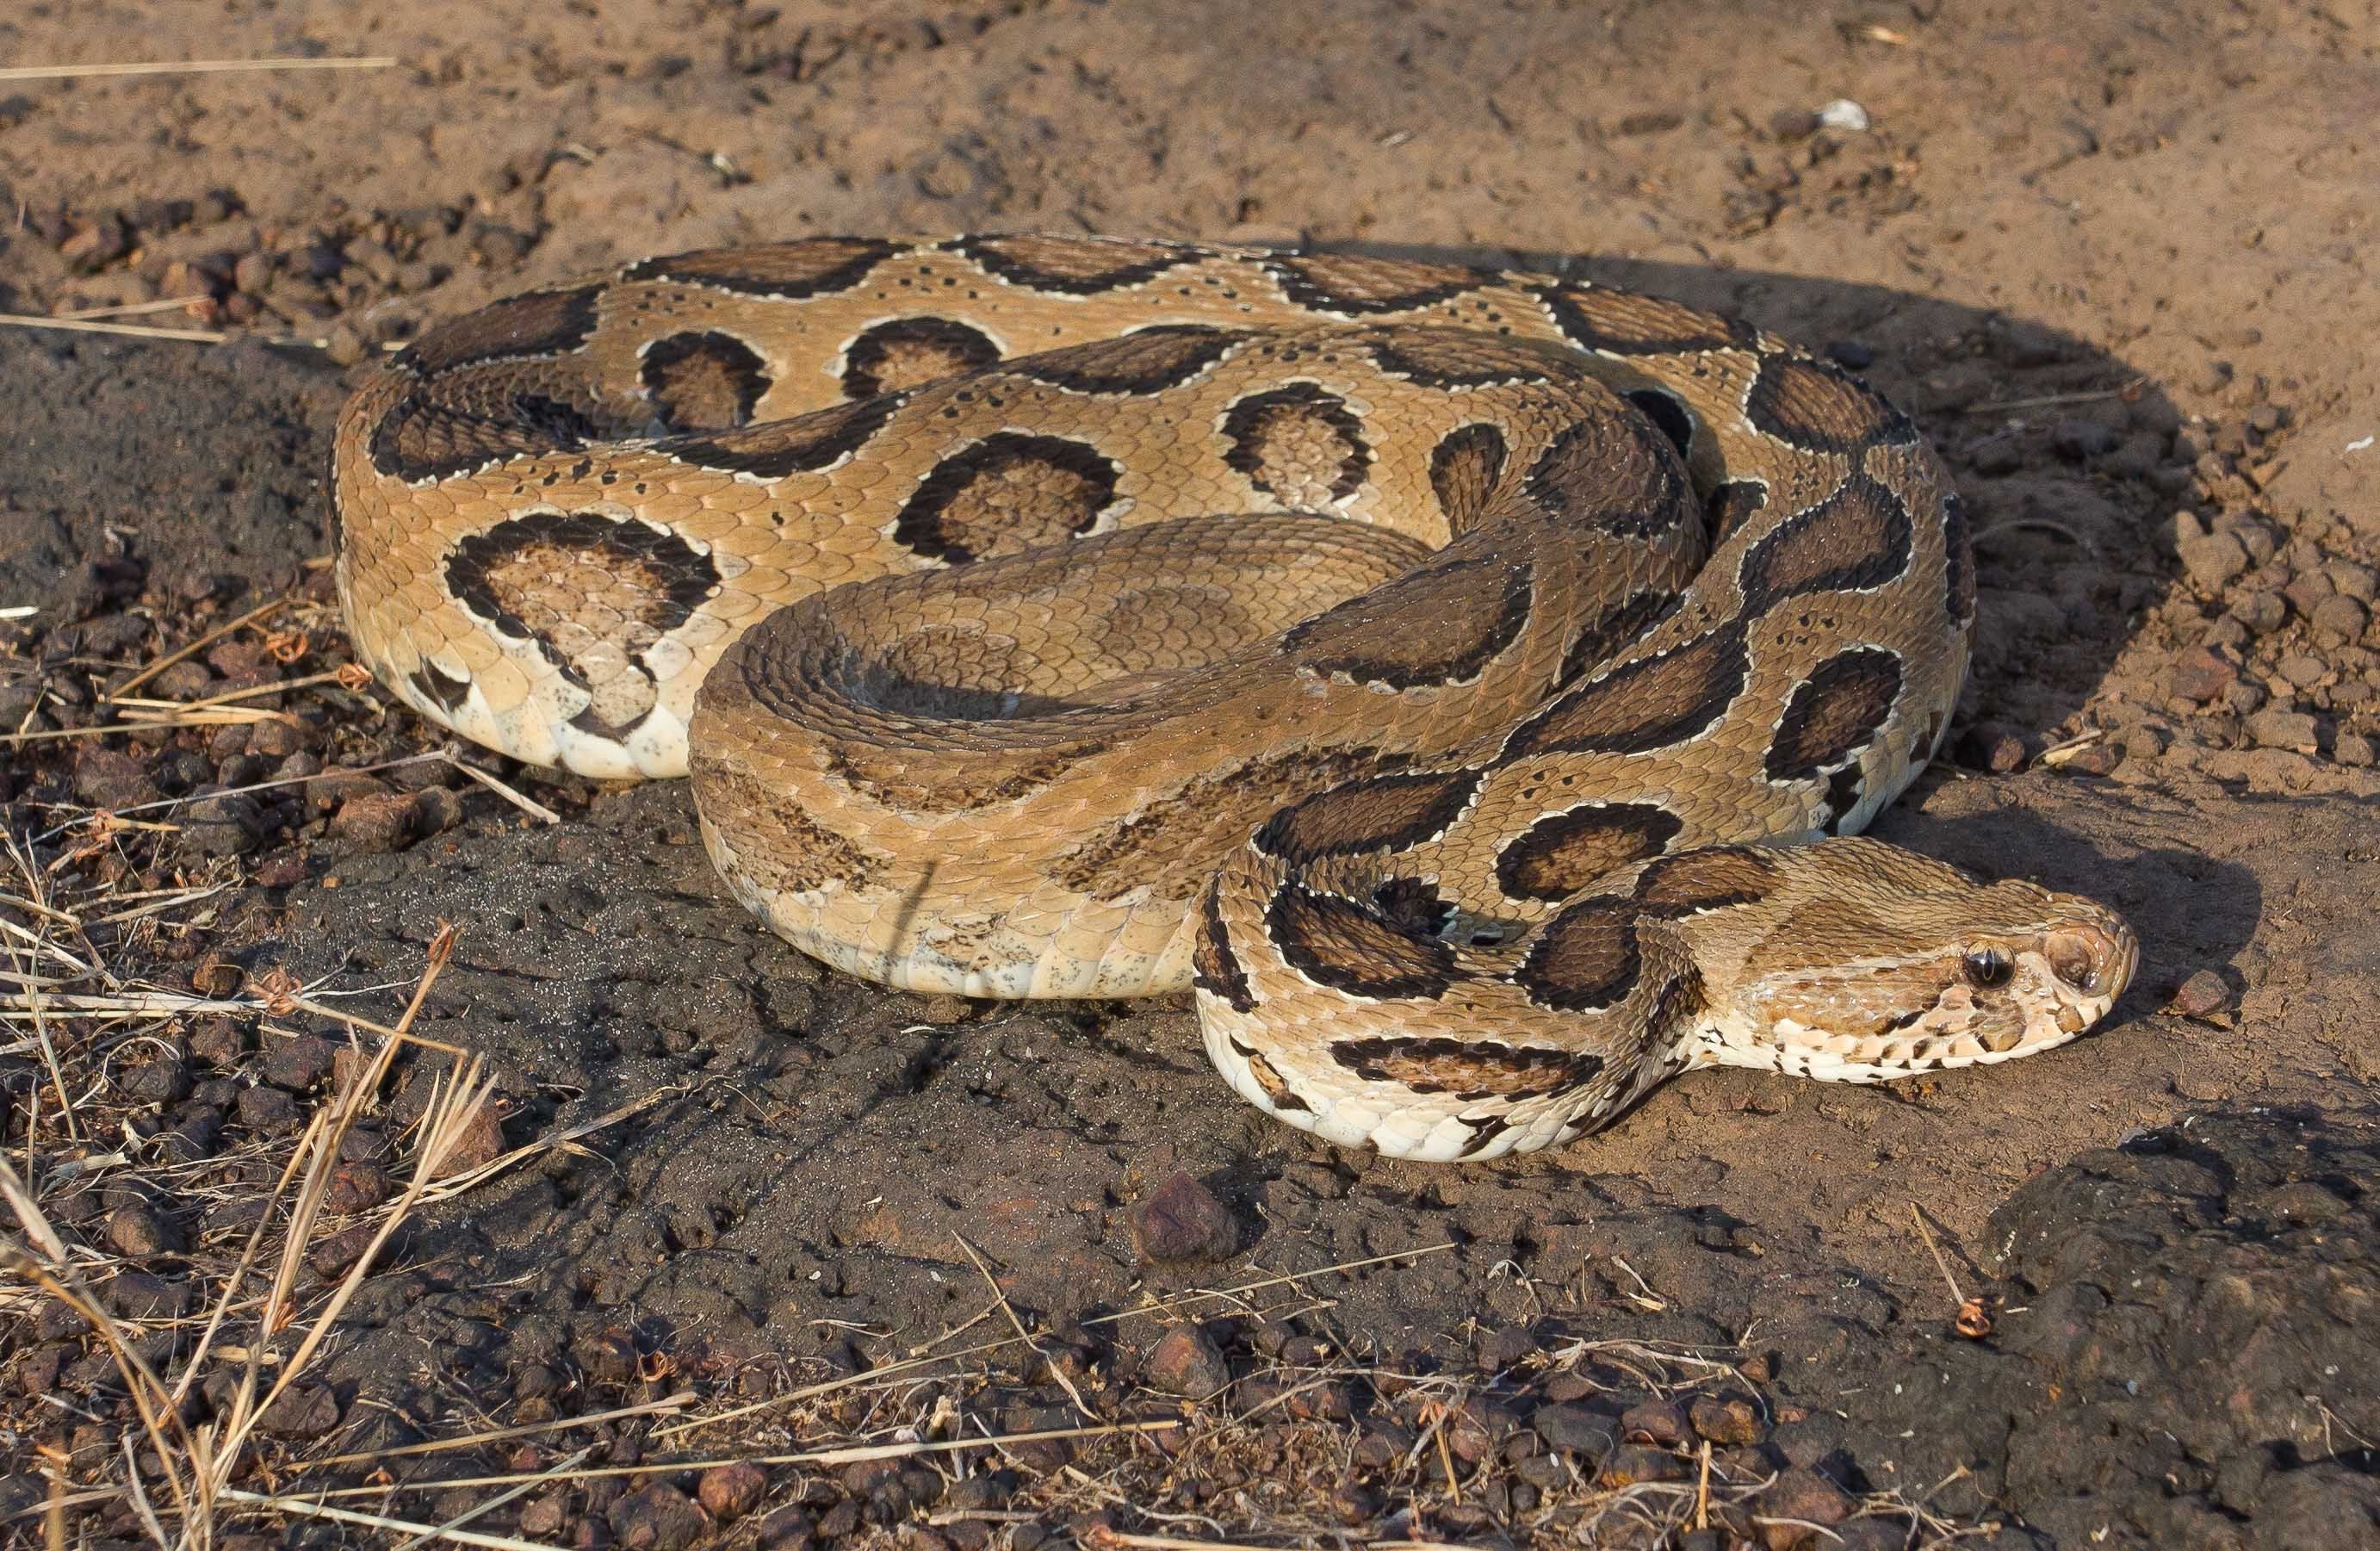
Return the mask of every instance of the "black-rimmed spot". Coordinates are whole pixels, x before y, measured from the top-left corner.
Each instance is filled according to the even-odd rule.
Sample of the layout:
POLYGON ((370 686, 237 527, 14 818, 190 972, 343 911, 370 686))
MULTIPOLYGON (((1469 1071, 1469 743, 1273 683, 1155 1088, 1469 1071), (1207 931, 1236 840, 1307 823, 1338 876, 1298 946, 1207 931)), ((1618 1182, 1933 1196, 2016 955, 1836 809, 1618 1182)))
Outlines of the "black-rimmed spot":
POLYGON ((1782 599, 1812 592, 1878 588, 1905 572, 1912 556, 1912 527, 1909 513, 1899 498, 1873 479, 1857 474, 1826 500, 1779 523, 1747 555, 1738 575, 1747 613, 1760 614, 1782 599))
POLYGON ((1864 771, 1855 761, 1837 770, 1828 778, 1820 826, 1822 832, 1830 835, 1839 834, 1845 820, 1854 812, 1864 794, 1864 771))
POLYGON ((749 474, 766 479, 783 479, 796 472, 819 472, 856 452, 873 437, 903 402, 901 395, 888 394, 779 420, 773 420, 709 436, 670 439, 655 448, 687 464, 720 471, 749 474))
POLYGON ((1666 442, 1648 438, 1621 418, 1607 417, 1574 421, 1562 427, 1529 468, 1524 488, 1538 507, 1555 518, 1633 539, 1645 539, 1668 533, 1700 516, 1684 467, 1666 442))
POLYGON ((1557 680, 1557 686, 1565 686, 1638 641, 1674 613, 1682 599, 1676 592, 1640 589, 1581 624, 1580 632, 1566 649, 1557 680))
POLYGON ((1399 690, 1469 683, 1520 636, 1531 608, 1531 568, 1527 563, 1473 558, 1425 566, 1297 624, 1283 636, 1283 650, 1318 675, 1343 675, 1352 682, 1399 690))
POLYGON ((1295 865, 1325 857, 1402 850, 1440 834, 1461 815, 1477 791, 1482 773, 1473 769, 1439 773, 1401 773, 1379 776, 1327 790, 1279 811, 1257 831, 1253 842, 1259 850, 1295 865))
POLYGON ((1849 453, 1873 445, 1913 442, 1917 435, 1912 422, 1854 376, 1832 365, 1794 354, 1778 353, 1765 357, 1745 398, 1745 415, 1756 430, 1797 447, 1825 453, 1849 453))
POLYGON ((1771 781, 1801 781, 1835 769, 1870 744, 1888 720, 1904 680, 1899 655, 1876 647, 1859 647, 1836 654, 1818 665, 1791 696, 1765 759, 1765 769, 1771 781))
POLYGON ((470 678, 449 673, 433 661, 423 658, 407 680, 431 702, 448 713, 455 711, 467 701, 471 685, 470 678))
POLYGON ((1351 995, 1381 1000, 1435 997, 1446 991, 1454 969, 1454 951, 1445 941, 1414 931, 1378 912, 1349 900, 1287 883, 1278 891, 1266 915, 1268 934, 1284 962, 1311 982, 1351 995))
POLYGON ((1421 1094, 1450 1094, 1462 1100, 1540 1097, 1560 1093, 1594 1079, 1604 1070, 1604 1060, 1595 1053, 1440 1036, 1376 1037, 1334 1041, 1327 1048, 1336 1063, 1367 1080, 1391 1082, 1421 1094))
POLYGON ((1451 536, 1458 536, 1480 521, 1502 475, 1508 454, 1507 441, 1495 425, 1476 421, 1458 428, 1440 440, 1431 452, 1430 484, 1451 536))
POLYGON ((1229 1037, 1231 1048, 1246 1064, 1252 1078, 1263 1092, 1276 1112, 1308 1112, 1312 1107, 1294 1093, 1279 1071, 1261 1052, 1234 1037, 1229 1037))
POLYGON ((1224 417, 1220 432, 1228 444, 1223 460, 1258 490, 1293 510, 1320 510, 1361 490, 1373 460, 1373 451, 1362 433, 1362 422, 1342 397, 1310 382, 1291 382, 1279 388, 1249 394, 1232 403, 1224 417))
POLYGON ((1591 286, 1548 285, 1539 288, 1537 296, 1555 323, 1572 342, 1585 350, 1614 355, 1676 354, 1750 346, 1757 339, 1755 331, 1738 320, 1660 297, 1591 286))
POLYGON ((1642 912, 1668 919, 1677 919, 1756 902, 1770 893, 1779 874, 1777 865, 1754 847, 1718 846, 1682 852, 1655 861, 1639 874, 1634 886, 1635 903, 1642 912))
POLYGON ((1675 448, 1682 459, 1690 459, 1696 429, 1695 420, 1680 397, 1670 392, 1656 389, 1640 389, 1626 392, 1621 396, 1648 418, 1675 448))
POLYGON ((1235 1012, 1246 1014, 1257 1005, 1245 972, 1232 949, 1221 917, 1216 889, 1211 886, 1205 891, 1200 904, 1197 928, 1193 947, 1194 987, 1221 1000, 1235 1012))
POLYGON ((549 357, 577 348, 594 332, 602 286, 588 285, 565 289, 530 292, 510 297, 434 325, 394 357, 393 368, 433 376, 478 362, 549 357))
POLYGON ((1641 975, 1642 960, 1635 929, 1636 906, 1631 901, 1609 896, 1597 896, 1571 905, 1539 928, 1512 979, 1536 1005, 1565 1012, 1598 1011, 1617 1004, 1628 995, 1641 975))
POLYGON ((846 348, 841 380, 846 398, 858 399, 887 392, 907 391, 929 382, 995 364, 1002 355, 997 343, 977 329, 953 320, 913 315, 878 323, 860 333, 846 348))
POLYGON ((1261 261, 1292 302, 1309 310, 1338 316, 1367 316, 1412 310, 1438 304, 1490 284, 1497 278, 1492 273, 1465 267, 1342 254, 1273 255, 1261 261))
POLYGON ((1455 903, 1443 898, 1433 882, 1420 878, 1398 876, 1384 880, 1372 890, 1372 904, 1383 916, 1402 928, 1427 937, 1442 937, 1455 913, 1455 903))
POLYGON ((1002 431, 944 458, 921 480, 894 521, 893 538, 921 556, 958 563, 993 554, 1019 552, 1091 531, 1114 500, 1121 467, 1089 444, 1062 438, 1002 431))
POLYGON ((1454 1117, 1472 1130, 1473 1134, 1456 1153, 1458 1159, 1477 1157, 1511 1129, 1512 1122, 1504 1114, 1488 1114, 1480 1116, 1460 1116, 1454 1117))
POLYGON ((515 458, 578 451, 601 435, 594 417, 579 406, 542 394, 515 388, 516 374, 496 365, 471 369, 423 384, 394 404, 374 427, 368 444, 372 467, 382 475, 415 482, 449 478, 515 458), (473 381, 484 372, 504 381, 473 381))
POLYGON ((1003 282, 1040 291, 1087 297, 1144 283, 1178 266, 1208 256, 1204 249, 1159 243, 1075 239, 1033 236, 978 236, 959 238, 949 244, 1003 282))
POLYGON ((1550 707, 1517 729, 1504 746, 1506 760, 1557 752, 1638 754, 1688 741, 1716 725, 1745 685, 1749 667, 1740 630, 1732 627, 1705 635, 1658 655, 1632 661, 1564 694, 1550 707))
POLYGON ((460 540, 446 562, 444 577, 449 593, 501 633, 521 640, 541 635, 542 627, 528 621, 514 584, 498 578, 500 571, 535 551, 559 555, 588 553, 599 555, 607 573, 637 578, 638 623, 657 635, 676 628, 716 592, 722 580, 713 562, 674 532, 633 520, 619 520, 589 513, 534 512, 501 522, 460 540))
POLYGON ((1723 542, 1754 518, 1767 505, 1767 487, 1764 480, 1734 479, 1717 485, 1705 500, 1705 515, 1710 541, 1714 546, 1723 542))
POLYGON ((1683 828, 1682 821, 1658 805, 1647 803, 1588 804, 1541 818, 1499 852, 1495 870, 1500 890, 1509 897, 1554 903, 1576 894, 1617 869, 1661 854, 1683 828))
POLYGON ((1682 967, 1660 987, 1644 1018, 1645 1049, 1650 1054, 1674 1054, 1682 1052, 1708 1004, 1706 987, 1699 971, 1692 963, 1682 967))
POLYGON ((663 427, 672 433, 729 430, 746 425, 771 384, 763 358, 746 342, 722 331, 679 333, 656 340, 645 348, 638 365, 639 377, 663 427))
POLYGON ((639 261, 624 272, 623 279, 635 282, 661 281, 702 285, 741 294, 792 299, 832 294, 856 286, 883 260, 901 250, 901 245, 877 238, 825 236, 779 243, 697 250, 639 261))
POLYGON ((1189 382, 1226 357, 1248 337, 1247 333, 1187 323, 1151 326, 1112 338, 1067 346, 1017 358, 1009 369, 1017 375, 1072 392, 1099 395, 1136 395, 1159 392, 1189 382))
POLYGON ((1450 389, 1553 382, 1565 369, 1550 352, 1481 333, 1440 328, 1415 327, 1379 331, 1366 341, 1368 352, 1380 370, 1429 387, 1450 389))
POLYGON ((1946 609, 1953 626, 1963 631, 1973 624, 1976 612, 1976 589, 1969 519, 1961 501, 1954 492, 1943 496, 1941 517, 1946 555, 1946 609))

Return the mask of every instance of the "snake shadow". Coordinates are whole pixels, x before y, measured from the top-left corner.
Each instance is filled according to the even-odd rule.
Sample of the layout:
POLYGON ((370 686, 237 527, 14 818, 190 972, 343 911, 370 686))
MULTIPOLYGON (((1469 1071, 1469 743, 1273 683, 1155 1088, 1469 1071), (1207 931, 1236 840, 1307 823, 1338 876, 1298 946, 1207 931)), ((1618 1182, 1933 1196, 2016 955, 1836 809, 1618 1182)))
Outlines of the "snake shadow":
POLYGON ((2158 534, 2191 478, 2190 455, 2174 448, 2185 418, 2167 393, 2138 369, 2084 340, 2023 317, 1875 285, 1759 272, 1536 251, 1362 242, 1317 245, 1328 250, 1446 263, 1516 266, 1641 290, 1743 318, 1827 356, 1870 382, 1912 417, 1949 467, 1973 524, 1979 612, 1974 660, 1944 755, 1953 764, 1983 769, 1996 748, 2000 770, 2018 748, 2030 759, 2097 695, 2140 613, 2164 600, 2175 579, 2175 563, 2158 534))

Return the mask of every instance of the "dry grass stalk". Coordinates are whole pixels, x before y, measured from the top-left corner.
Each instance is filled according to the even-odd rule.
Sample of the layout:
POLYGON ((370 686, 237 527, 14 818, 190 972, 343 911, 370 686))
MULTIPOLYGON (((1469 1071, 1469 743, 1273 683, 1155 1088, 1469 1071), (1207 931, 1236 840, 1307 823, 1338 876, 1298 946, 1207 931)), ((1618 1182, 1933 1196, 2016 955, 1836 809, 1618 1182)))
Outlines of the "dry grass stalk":
MULTIPOLYGON (((110 334, 129 337, 211 344, 225 344, 233 335, 219 331, 131 324, 100 320, 75 319, 30 314, 0 313, 0 326, 6 326, 110 334)), ((0 79, 13 79, 4 70, 0 70, 0 79)))
MULTIPOLYGON (((1014 1337, 929 1355, 921 1347, 913 1356, 858 1374, 796 1388, 784 1395, 747 1404, 659 1430, 654 1436, 659 1440, 826 1397, 843 1389, 880 1384, 942 1363, 1002 1351, 1018 1345, 1021 1339, 1014 1337)), ((1249 1293, 1313 1278, 1453 1251, 1457 1246, 1451 1241, 1433 1245, 1338 1263, 1309 1270, 1267 1277, 1226 1290, 1196 1290, 1132 1309, 1092 1317, 1082 1322, 1087 1328, 1118 1323, 1132 1318, 1178 1313, 1203 1302, 1238 1300, 1249 1293)))
POLYGON ((107 694, 106 698, 113 700, 147 682, 167 668, 194 655, 240 629, 267 618, 299 600, 294 595, 285 595, 249 611, 142 667, 107 694))
POLYGON ((401 63, 394 56, 309 58, 282 56, 241 59, 0 67, 0 81, 132 77, 155 75, 385 68, 401 63))
MULTIPOLYGON (((736 1454, 683 1460, 647 1460, 635 1464, 533 1472, 506 1472, 329 1489, 314 1495, 322 1498, 538 1483, 552 1476, 574 1480, 699 1472, 738 1463, 766 1466, 834 1466, 996 1449, 1005 1446, 1057 1440, 1073 1440, 1131 1436, 1180 1429, 1185 1423, 1170 1419, 1024 1431, 1015 1433, 787 1452, 736 1454)), ((303 1468, 376 1461, 402 1451, 386 1450, 306 1463, 303 1468)), ((482 1434, 442 1447, 480 1446, 506 1434, 482 1434)), ((556 1422, 552 1426, 585 1426, 595 1419, 584 1417, 556 1422)))
POLYGON ((467 1545, 495 1548, 499 1551, 552 1551, 547 1544, 419 1522, 331 1507, 298 1498, 227 1489, 221 1495, 227 1502, 272 1509, 279 1512, 414 1534, 417 1541, 437 1539, 467 1545))
POLYGON ((206 305, 212 299, 204 294, 194 295, 75 309, 50 315, 57 321, 79 321, 146 315, 206 305))

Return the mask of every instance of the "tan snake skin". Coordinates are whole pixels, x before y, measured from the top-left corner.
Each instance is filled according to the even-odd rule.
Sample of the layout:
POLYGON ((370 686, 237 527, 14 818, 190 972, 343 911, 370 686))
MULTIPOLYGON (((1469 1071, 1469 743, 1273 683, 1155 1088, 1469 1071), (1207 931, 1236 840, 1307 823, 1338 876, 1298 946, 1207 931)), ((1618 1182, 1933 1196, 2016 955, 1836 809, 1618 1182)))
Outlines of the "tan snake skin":
POLYGON ((889 985, 994 997, 1123 997, 1195 987, 1208 1054, 1244 1097, 1331 1140, 1418 1158, 1486 1157, 1578 1136, 1682 1067, 1731 1062, 1852 1082, 2017 1057, 2070 1040, 2113 1005, 2138 957, 2130 928, 2097 905, 1852 838, 1935 751, 1965 672, 1974 598, 1965 527, 1946 473, 1907 419, 1852 377, 1744 324, 1668 301, 1539 275, 1357 258, 1030 236, 933 242, 828 238, 643 261, 600 280, 516 297, 432 329, 357 393, 337 436, 341 591, 360 657, 419 712, 517 758, 606 777, 692 775, 707 846, 735 894, 805 952, 889 985))

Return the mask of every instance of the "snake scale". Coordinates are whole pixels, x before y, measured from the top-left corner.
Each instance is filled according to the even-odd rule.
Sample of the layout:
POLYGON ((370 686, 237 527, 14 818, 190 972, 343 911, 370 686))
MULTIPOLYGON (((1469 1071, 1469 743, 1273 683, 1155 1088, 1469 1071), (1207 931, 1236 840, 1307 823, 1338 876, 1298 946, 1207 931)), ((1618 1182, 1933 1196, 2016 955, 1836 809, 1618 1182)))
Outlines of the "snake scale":
POLYGON ((690 775, 707 849, 735 895, 800 950, 880 983, 978 997, 1126 997, 1194 988, 1208 1053, 1246 1099, 1330 1141, 1423 1158, 1477 1158, 1572 1140, 1683 1067, 1729 1063, 1852 1082, 2013 1058, 2066 1042, 2107 1012, 2136 967, 2134 935, 2099 905, 1852 836, 1904 788, 1937 747, 1966 669, 1975 601, 1966 527, 1946 472, 1908 419, 1844 370, 1740 321, 1656 297, 1538 274, 1361 257, 1028 235, 932 241, 828 237, 662 257, 498 303, 430 329, 357 390, 337 430, 338 583, 358 653, 389 689, 424 716, 521 760, 609 778, 690 775))

